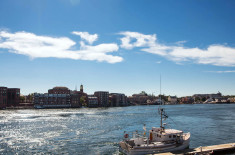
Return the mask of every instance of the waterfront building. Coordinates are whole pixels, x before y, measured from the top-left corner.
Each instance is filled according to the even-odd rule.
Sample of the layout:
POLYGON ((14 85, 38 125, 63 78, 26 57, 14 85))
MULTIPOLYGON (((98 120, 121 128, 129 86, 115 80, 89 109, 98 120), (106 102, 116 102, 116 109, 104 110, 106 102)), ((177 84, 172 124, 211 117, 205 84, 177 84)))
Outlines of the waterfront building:
POLYGON ((79 107, 83 106, 87 106, 88 104, 88 96, 85 92, 84 94, 83 87, 83 85, 80 86, 80 91, 78 91, 75 89, 74 91, 70 91, 71 97, 73 98, 72 101, 73 102, 72 105, 74 105, 74 102, 78 102, 75 100, 79 100, 79 107))
POLYGON ((215 94, 211 93, 213 94, 194 94, 193 97, 195 100, 200 100, 204 101, 208 99, 213 99, 213 100, 217 99, 221 99, 222 97, 222 93, 219 92, 215 94))
POLYGON ((235 101, 235 97, 231 97, 227 99, 229 100, 228 101, 232 103, 234 103, 235 101))
POLYGON ((70 94, 71 100, 71 107, 74 108, 78 108, 82 107, 82 103, 80 101, 81 95, 79 94, 70 94))
POLYGON ((98 99, 98 103, 99 107, 109 107, 110 106, 109 101, 109 92, 107 91, 97 91, 94 93, 94 97, 95 95, 98 99))
POLYGON ((87 103, 87 94, 83 92, 83 87, 81 84, 80 91, 75 90, 73 91, 70 90, 66 87, 54 87, 53 89, 49 89, 48 92, 48 93, 43 94, 35 93, 33 98, 33 102, 36 108, 71 108, 79 108, 83 106, 81 105, 86 105, 87 103))
POLYGON ((7 105, 7 87, 0 87, 0 109, 5 109, 7 105))
POLYGON ((128 97, 128 100, 130 104, 147 104, 147 100, 150 99, 151 99, 153 98, 149 96, 145 93, 141 93, 139 94, 133 94, 132 96, 128 97))
POLYGON ((70 94, 70 90, 66 87, 54 87, 53 89, 49 89, 48 92, 48 94, 70 94))
POLYGON ((92 95, 88 95, 88 107, 93 108, 98 107, 98 98, 96 96, 92 95))
POLYGON ((185 96, 187 97, 181 97, 180 102, 182 104, 191 104, 195 101, 193 97, 189 96, 185 96))
POLYGON ((5 109, 7 107, 15 106, 19 106, 20 100, 20 89, 18 88, 14 88, 0 87, 0 107, 1 109, 5 109))
POLYGON ((71 105, 70 94, 46 94, 48 93, 42 94, 38 93, 34 93, 33 101, 35 108, 66 108, 71 107, 71 105))
POLYGON ((8 88, 7 91, 7 107, 14 106, 19 106, 20 100, 20 89, 18 88, 8 88))
POLYGON ((168 100, 169 104, 177 104, 177 97, 175 96, 168 96, 168 100))
POLYGON ((117 93, 111 93, 109 96, 109 98, 111 106, 117 107, 122 106, 127 106, 127 96, 126 98, 125 94, 117 93))

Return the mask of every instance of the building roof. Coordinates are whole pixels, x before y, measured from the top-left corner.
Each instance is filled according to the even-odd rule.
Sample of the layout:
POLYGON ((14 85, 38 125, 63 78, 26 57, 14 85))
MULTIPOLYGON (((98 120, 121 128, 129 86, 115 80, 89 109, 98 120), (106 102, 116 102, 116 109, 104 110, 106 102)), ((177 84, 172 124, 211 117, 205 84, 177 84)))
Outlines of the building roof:
POLYGON ((95 91, 95 93, 110 93, 107 91, 95 91))
POLYGON ((57 89, 68 90, 68 88, 67 87, 57 86, 52 89, 57 89))

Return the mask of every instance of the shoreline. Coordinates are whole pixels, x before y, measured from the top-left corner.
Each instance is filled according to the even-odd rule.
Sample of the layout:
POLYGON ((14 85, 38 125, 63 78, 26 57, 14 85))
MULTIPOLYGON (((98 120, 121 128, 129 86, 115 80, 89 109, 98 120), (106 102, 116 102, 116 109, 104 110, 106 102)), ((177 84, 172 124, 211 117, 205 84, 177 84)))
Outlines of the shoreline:
MULTIPOLYGON (((39 110, 36 108, 33 107, 35 106, 19 106, 15 107, 6 107, 6 109, 0 109, 1 110, 15 110, 30 109, 35 109, 39 110)), ((189 104, 164 104, 167 105, 194 105, 201 104, 199 105, 203 104, 218 105, 224 104, 228 105, 231 104, 235 104, 235 102, 226 103, 222 102, 218 102, 220 103, 205 103, 189 104)), ((83 108, 90 109, 90 107, 73 108, 72 108, 71 107, 67 108, 41 108, 44 109, 79 109, 83 108)), ((139 106, 144 106, 159 105, 157 104, 133 104, 135 105, 126 106, 124 107, 139 106)), ((115 108, 113 107, 94 107, 97 108, 115 108)), ((94 108, 93 106, 92 109, 94 108)))

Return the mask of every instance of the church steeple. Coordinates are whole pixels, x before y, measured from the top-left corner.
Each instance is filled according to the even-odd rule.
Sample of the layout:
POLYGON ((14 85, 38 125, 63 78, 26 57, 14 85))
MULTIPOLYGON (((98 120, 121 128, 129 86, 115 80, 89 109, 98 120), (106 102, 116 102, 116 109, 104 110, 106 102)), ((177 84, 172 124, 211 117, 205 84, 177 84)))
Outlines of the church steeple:
POLYGON ((80 91, 83 92, 83 85, 81 83, 80 87, 80 91))

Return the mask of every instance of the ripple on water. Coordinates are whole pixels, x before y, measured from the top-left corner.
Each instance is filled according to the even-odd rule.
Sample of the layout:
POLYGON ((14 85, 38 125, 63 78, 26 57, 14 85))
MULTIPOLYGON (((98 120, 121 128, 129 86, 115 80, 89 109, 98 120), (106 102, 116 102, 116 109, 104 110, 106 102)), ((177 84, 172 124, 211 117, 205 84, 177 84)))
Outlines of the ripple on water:
MULTIPOLYGON (((118 154, 118 143, 122 138, 123 131, 129 131, 142 130, 143 125, 145 123, 148 131, 153 126, 159 126, 159 116, 157 113, 158 106, 135 106, 133 107, 103 108, 96 108, 90 109, 86 108, 76 109, 53 109, 31 110, 6 110, 0 111, 0 154, 38 154, 42 153, 47 154, 118 154)), ((170 105, 165 107, 170 119, 166 121, 173 127, 185 131, 190 132, 192 137, 191 146, 196 147, 204 145, 210 145, 223 143, 234 142, 235 126, 234 120, 235 116, 235 105, 170 105)))

